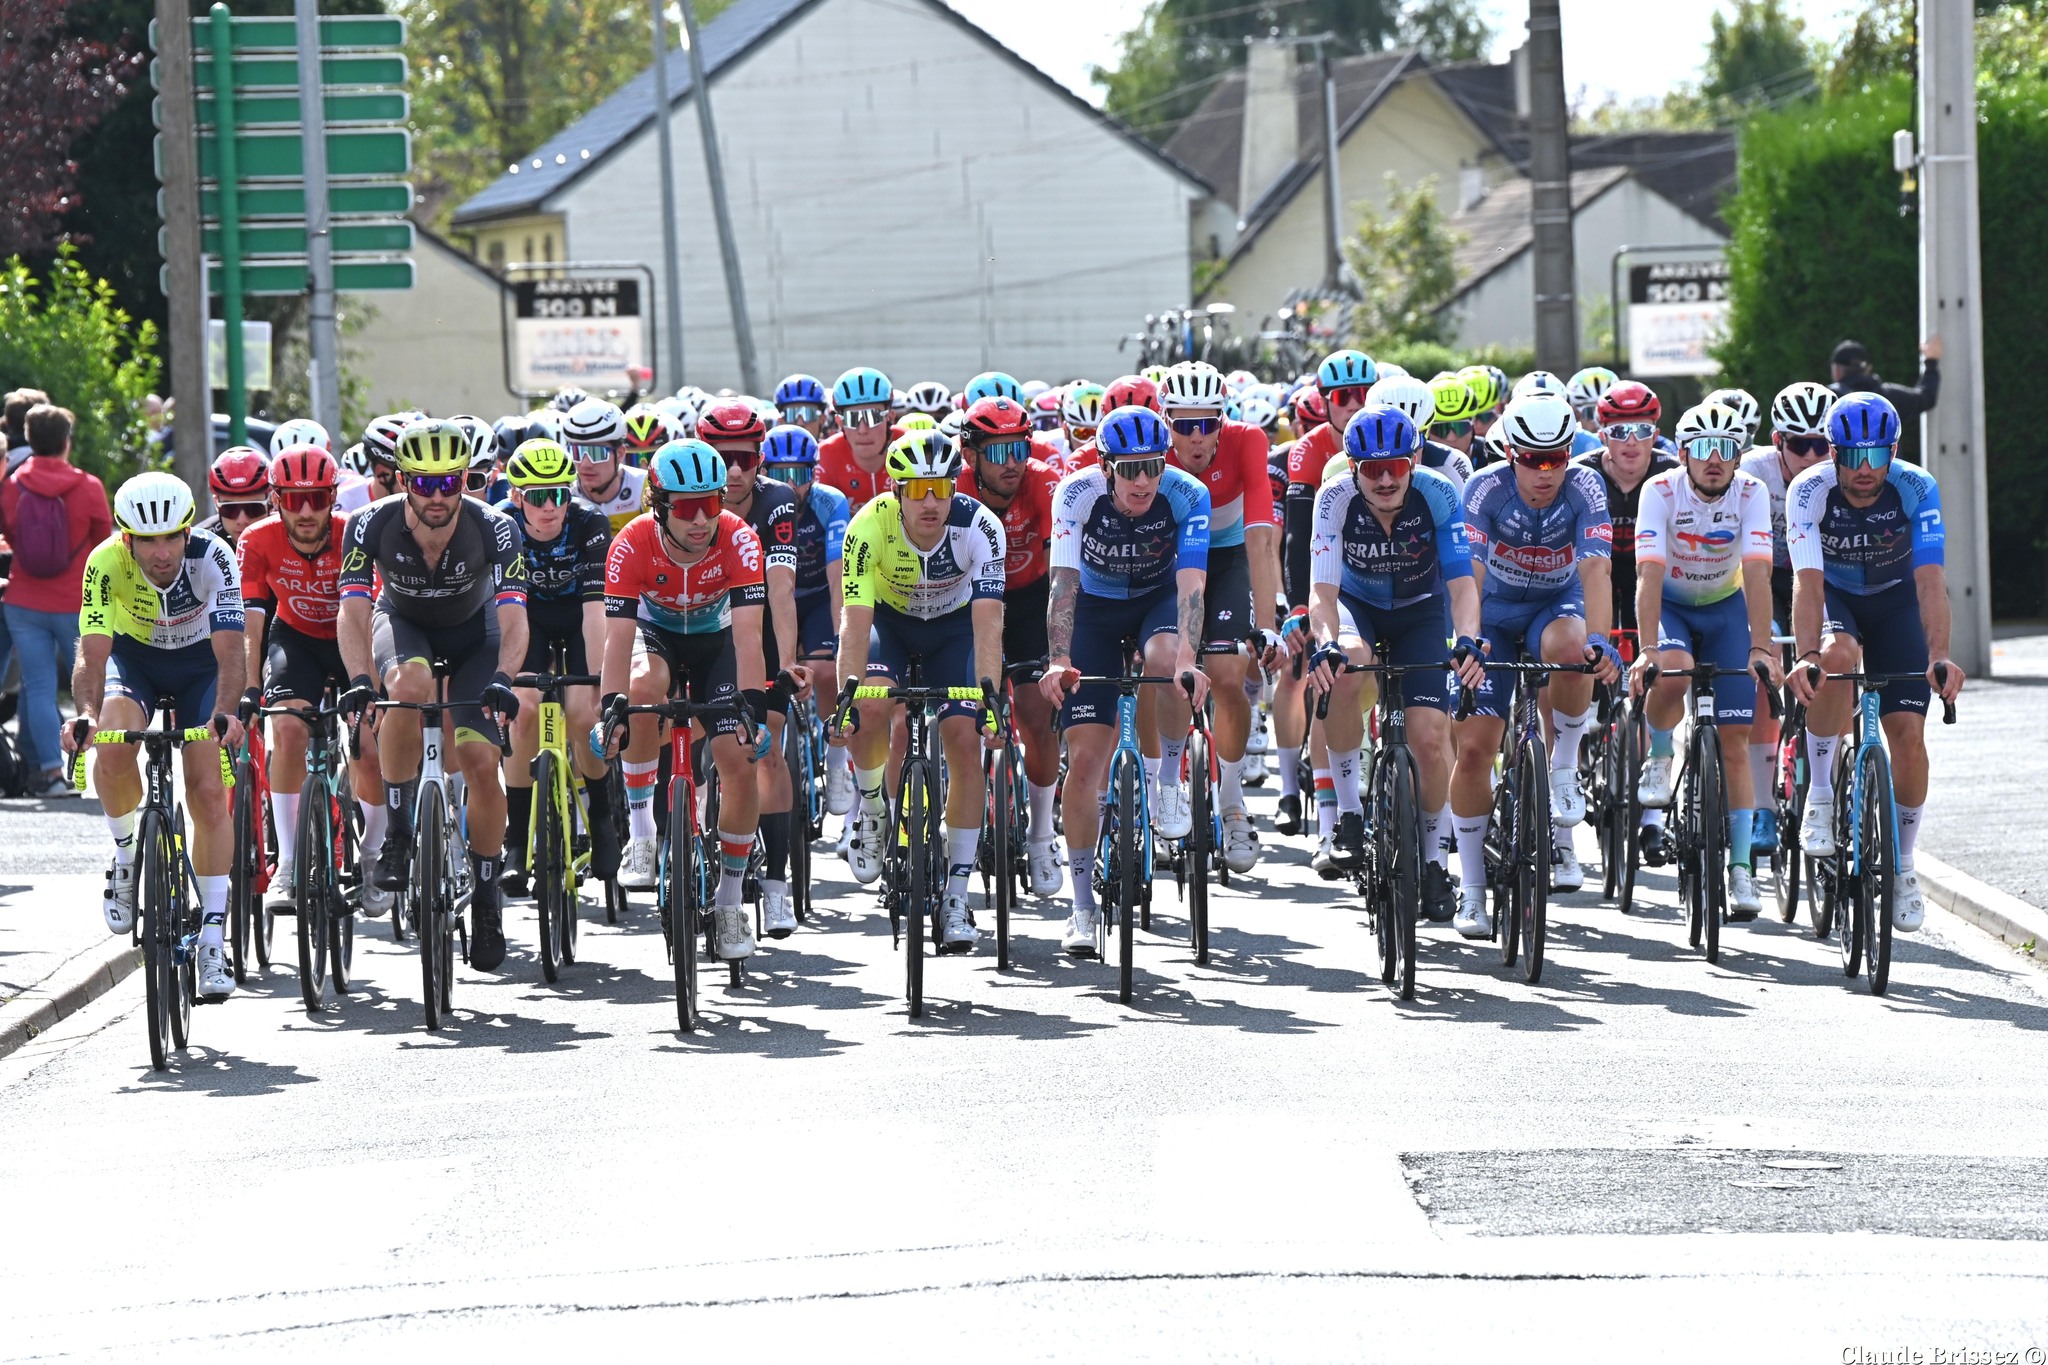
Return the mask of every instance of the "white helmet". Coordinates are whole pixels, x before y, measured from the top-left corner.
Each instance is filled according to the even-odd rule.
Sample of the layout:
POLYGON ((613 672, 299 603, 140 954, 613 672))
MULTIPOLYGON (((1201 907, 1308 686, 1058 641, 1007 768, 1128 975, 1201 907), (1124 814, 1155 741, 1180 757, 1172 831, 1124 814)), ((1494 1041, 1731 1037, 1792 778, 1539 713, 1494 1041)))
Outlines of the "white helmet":
POLYGON ((1425 430, 1434 420, 1435 400, 1429 385, 1405 372, 1389 377, 1385 366, 1380 368, 1381 377, 1368 391, 1367 404, 1381 404, 1393 407, 1407 415, 1419 430, 1425 430))
POLYGON ((1516 398, 1507 407, 1500 422, 1507 444, 1516 450, 1534 452, 1548 452, 1570 449, 1578 428, 1577 419, 1559 384, 1554 392, 1535 391, 1516 398))
POLYGON ((952 393, 944 383, 933 379, 913 384, 905 393, 905 402, 910 409, 937 418, 952 408, 952 393))
POLYGON ((1746 443, 1748 439, 1748 428, 1741 413, 1731 406, 1710 399, 1688 410, 1679 418, 1674 431, 1674 438, 1682 450, 1689 439, 1700 437, 1722 437, 1746 443))
POLYGON ((1279 414, 1277 406, 1266 393, 1254 390, 1245 394, 1237 400, 1240 407, 1240 418, 1244 422, 1268 432, 1275 428, 1279 414))
POLYGON ((945 437, 958 443, 964 430, 966 416, 965 411, 956 409, 948 411, 938 419, 937 430, 945 437))
POLYGON ((273 458, 285 449, 309 445, 332 451, 331 436, 319 422, 304 418, 288 420, 276 427, 271 438, 269 453, 273 458))
POLYGON ((1393 362, 1376 362, 1377 374, 1381 380, 1408 376, 1410 372, 1403 367, 1393 362))
POLYGON ((337 459, 342 470, 362 478, 368 478, 372 471, 372 464, 361 442, 348 447, 337 459))
POLYGON ((189 528, 194 520, 195 506, 192 493, 183 481, 168 472, 152 471, 134 476, 121 485, 112 502, 116 525, 123 533, 157 537, 189 528))
POLYGON ((1231 394, 1241 397, 1246 390, 1256 387, 1259 382, 1256 375, 1246 369, 1237 369, 1225 376, 1225 384, 1231 394))
POLYGON ((469 464, 472 469, 492 467, 496 461, 498 444, 495 431, 491 424, 480 417, 464 414, 447 419, 462 430, 469 444, 469 464))
POLYGON ((605 399, 588 398, 568 410, 562 422, 562 440, 569 443, 586 444, 608 444, 623 440, 625 434, 623 413, 617 405, 605 399))
POLYGON ((1510 398, 1517 399, 1534 393, 1553 393, 1563 397, 1567 391, 1566 383, 1552 372, 1536 370, 1522 376, 1513 386, 1510 398))
POLYGON ((1024 403, 1028 406, 1033 399, 1051 390, 1052 386, 1046 381, 1038 379, 1024 381, 1020 386, 1020 390, 1024 403))
POLYGON ((1827 421, 1835 396, 1825 385, 1810 381, 1798 381, 1781 390, 1774 400, 1771 411, 1773 430, 1790 436, 1827 437, 1827 421))
POLYGON ((1751 440, 1761 420, 1761 409, 1755 398, 1746 391, 1738 388, 1721 388, 1708 393, 1703 400, 1703 404, 1720 404, 1733 410, 1742 421, 1745 429, 1743 440, 1751 440))
POLYGON ((1228 394, 1222 373, 1204 362, 1183 362, 1168 369, 1159 386, 1160 406, 1165 409, 1223 409, 1228 394))

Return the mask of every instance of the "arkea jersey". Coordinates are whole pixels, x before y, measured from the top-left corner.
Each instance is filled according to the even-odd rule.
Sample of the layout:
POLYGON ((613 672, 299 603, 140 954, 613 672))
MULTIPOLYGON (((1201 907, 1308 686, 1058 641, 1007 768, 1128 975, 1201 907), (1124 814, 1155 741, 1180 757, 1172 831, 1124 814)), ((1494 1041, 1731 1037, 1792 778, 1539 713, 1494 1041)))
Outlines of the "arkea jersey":
POLYGON ((1684 469, 1672 469, 1654 476, 1643 485, 1635 531, 1635 551, 1638 562, 1665 564, 1664 600, 1690 606, 1710 605, 1743 590, 1742 567, 1745 562, 1769 562, 1772 542, 1767 488, 1753 476, 1737 471, 1729 488, 1713 499, 1701 495, 1684 469))
POLYGON ((999 600, 1003 597, 1005 552, 1003 527, 994 514, 970 497, 955 493, 939 543, 929 551, 920 549, 909 538, 898 499, 892 492, 879 495, 851 520, 844 544, 842 581, 844 602, 847 606, 885 607, 926 621, 963 608, 977 600, 999 600))
POLYGON ((814 479, 798 506, 795 534, 797 582, 794 594, 799 598, 807 598, 829 590, 828 565, 841 562, 845 534, 851 519, 851 513, 845 494, 814 479))
POLYGON ((1384 526, 1351 478, 1327 482, 1317 493, 1311 554, 1311 582, 1337 586, 1342 593, 1377 608, 1401 608, 1442 593, 1448 580, 1471 577, 1471 561, 1461 505, 1451 480, 1429 469, 1416 469, 1405 498, 1390 527, 1384 526))
POLYGON ((243 532, 236 546, 243 598, 247 608, 264 611, 300 635, 327 640, 336 639, 340 597, 339 579, 348 519, 338 512, 331 512, 327 539, 310 560, 295 547, 281 519, 274 514, 257 521, 243 532))
POLYGON ((716 634, 730 628, 732 608, 765 604, 764 553, 758 536, 742 517, 725 510, 703 555, 687 566, 672 559, 652 512, 635 518, 613 541, 606 567, 605 596, 607 618, 637 619, 673 633, 692 635, 716 634))
POLYGON ((1210 500, 1206 488, 1190 475, 1169 465, 1164 471, 1155 495, 1144 512, 1133 517, 1117 509, 1104 471, 1094 467, 1064 478, 1055 490, 1053 539, 1049 566, 1079 570, 1082 592, 1109 599, 1132 599, 1174 582, 1178 570, 1207 570, 1210 500))
POLYGON ((1741 459, 1740 470, 1757 478, 1765 485, 1770 497, 1771 519, 1774 541, 1773 563, 1775 568, 1789 569, 1791 564, 1788 545, 1786 500, 1787 482, 1781 457, 1774 445, 1754 448, 1741 459))
MULTIPOLYGON (((1198 476, 1210 494, 1211 506, 1209 541, 1212 550, 1244 545, 1247 525, 1274 526, 1276 519, 1266 463, 1269 447, 1262 429, 1247 424, 1225 420, 1222 425, 1217 452, 1207 469, 1198 476)), ((1169 453, 1168 460, 1175 468, 1184 468, 1177 455, 1169 453)))
POLYGON ((648 475, 648 470, 619 462, 619 481, 609 496, 600 502, 584 491, 580 483, 572 485, 573 499, 596 509, 607 517, 613 535, 617 535, 624 527, 645 509, 648 475))
POLYGON ((1945 536, 1936 481, 1925 470, 1893 458, 1873 505, 1863 508, 1852 507, 1838 483, 1835 463, 1828 459, 1794 478, 1787 493, 1788 548, 1794 570, 1823 570, 1828 585, 1856 595, 1872 595, 1910 579, 1916 568, 1944 563, 1945 536))
POLYGON ((195 527, 190 533, 179 569, 171 584, 160 588, 148 580, 118 531, 99 544, 87 558, 82 582, 79 634, 124 637, 152 647, 174 651, 199 643, 218 631, 241 631, 244 626, 244 605, 235 553, 223 540, 195 527))
POLYGON ((457 627, 475 618, 494 597, 499 604, 525 605, 527 576, 517 528, 510 518, 466 496, 456 502, 456 523, 451 538, 436 562, 428 563, 407 518, 407 498, 385 498, 347 519, 348 534, 339 577, 341 596, 370 598, 379 582, 383 597, 402 618, 427 628, 457 627))
POLYGON ((1484 566, 1483 593, 1489 599, 1511 602, 1535 601, 1552 596, 1572 582, 1579 557, 1611 558, 1611 531, 1600 475, 1582 465, 1570 465, 1556 495, 1546 507, 1534 508, 1519 496, 1513 463, 1504 461, 1478 471, 1468 483, 1464 501, 1468 537, 1475 562, 1484 566))
MULTIPOLYGON (((1027 462, 1025 474, 1008 507, 997 514, 1005 534, 1005 590, 1027 587, 1042 581, 1048 572, 1049 549, 1052 531, 1052 499, 1059 480, 1051 466, 1034 457, 1027 462)), ((966 469, 958 479, 958 493, 982 501, 973 469, 966 469)))

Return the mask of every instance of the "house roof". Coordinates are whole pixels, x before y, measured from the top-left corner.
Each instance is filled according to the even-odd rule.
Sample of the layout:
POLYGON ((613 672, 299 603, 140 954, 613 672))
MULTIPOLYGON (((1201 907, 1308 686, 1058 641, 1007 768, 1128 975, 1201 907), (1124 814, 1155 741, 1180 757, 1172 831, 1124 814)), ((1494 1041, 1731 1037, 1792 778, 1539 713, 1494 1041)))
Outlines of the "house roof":
MULTIPOLYGON (((1476 205, 1452 216, 1446 225, 1464 238, 1454 250, 1453 263, 1458 283, 1454 301, 1532 245, 1531 180, 1517 176, 1500 184, 1476 205)), ((1574 171, 1570 183, 1571 202, 1575 214, 1632 173, 1619 166, 1574 171)))
MULTIPOLYGON (((541 210, 546 200, 625 145, 652 121, 656 102, 654 72, 652 65, 458 208, 450 221, 457 227, 541 210)), ((821 0, 737 0, 700 30, 706 79, 714 80, 821 0)), ((1197 171, 1139 137, 1120 121, 1087 103, 940 0, 923 0, 923 7, 957 25, 1105 128, 1206 191, 1212 187, 1197 171)), ((680 106, 692 92, 689 54, 679 47, 666 57, 672 108, 680 106)))

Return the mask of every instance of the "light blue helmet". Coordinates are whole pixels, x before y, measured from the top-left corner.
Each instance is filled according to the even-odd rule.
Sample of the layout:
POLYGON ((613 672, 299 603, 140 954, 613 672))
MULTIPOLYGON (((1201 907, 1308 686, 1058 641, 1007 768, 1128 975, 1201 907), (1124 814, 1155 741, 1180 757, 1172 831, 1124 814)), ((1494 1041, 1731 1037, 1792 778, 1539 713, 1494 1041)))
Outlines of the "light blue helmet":
POLYGON ((1022 388, 1018 381, 1009 375, 1001 372, 985 372, 974 377, 964 389, 965 406, 970 407, 981 399, 994 396, 1007 398, 1022 405, 1025 401, 1022 388))
POLYGON ((1333 389, 1349 387, 1370 387, 1378 378, 1377 368, 1371 358, 1364 353, 1353 348, 1334 352, 1324 358, 1315 374, 1318 387, 1326 393, 1333 389))
POLYGON ((726 488, 727 470, 723 457, 708 444, 693 438, 668 442, 657 452, 651 465, 649 476, 659 493, 689 496, 721 492, 726 488))
POLYGON ((875 369, 867 367, 857 367, 844 372, 833 385, 832 404, 839 409, 863 405, 888 404, 892 402, 894 390, 887 376, 875 369))

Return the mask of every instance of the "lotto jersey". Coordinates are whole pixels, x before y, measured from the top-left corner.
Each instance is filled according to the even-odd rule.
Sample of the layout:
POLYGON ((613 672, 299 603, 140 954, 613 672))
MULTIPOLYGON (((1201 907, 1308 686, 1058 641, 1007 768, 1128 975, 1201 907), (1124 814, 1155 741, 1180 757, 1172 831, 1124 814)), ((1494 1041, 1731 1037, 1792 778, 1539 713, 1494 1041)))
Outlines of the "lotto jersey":
MULTIPOLYGON (((1200 478, 1211 496, 1210 548, 1226 548, 1244 545, 1246 526, 1276 524, 1270 482, 1266 467, 1268 447, 1263 431, 1253 425, 1224 420, 1216 455, 1200 478)), ((1169 454, 1169 463, 1178 468, 1184 468, 1176 454, 1169 454)))
POLYGON ((694 564, 680 564, 672 558, 651 513, 636 517, 613 541, 606 569, 606 614, 608 618, 636 618, 671 632, 692 635, 715 634, 729 629, 733 606, 760 606, 766 602, 763 550, 758 536, 745 520, 730 511, 720 513, 718 528, 703 555, 694 564))
POLYGON ((1792 481, 1787 494, 1788 549, 1794 570, 1823 570, 1828 585, 1856 595, 1873 595, 1910 579, 1915 568, 1944 563, 1945 536, 1936 481, 1925 470, 1893 458, 1873 505, 1863 508, 1852 507, 1838 483, 1836 465, 1831 459, 1806 470, 1792 481))
POLYGON ((1555 497, 1543 508, 1532 507, 1518 493, 1513 462, 1502 462, 1478 471, 1468 483, 1464 503, 1468 537, 1475 561, 1484 566, 1483 596, 1507 602, 1535 601, 1553 596, 1573 580, 1578 557, 1611 558, 1611 530, 1600 475, 1582 465, 1570 465, 1555 497))
POLYGON ((1143 513, 1133 516, 1116 509, 1104 470, 1087 469, 1063 479, 1055 490, 1053 539, 1049 566, 1079 570, 1082 592, 1109 599, 1131 599, 1172 583, 1181 569, 1207 570, 1210 500, 1206 488, 1189 474, 1170 466, 1165 469, 1154 497, 1143 513))
POLYGON ((1311 582, 1337 586, 1342 593, 1377 608, 1400 608, 1442 593, 1448 580, 1471 577, 1471 562, 1462 509, 1451 481, 1430 469, 1416 469, 1407 494, 1390 527, 1384 525, 1351 478, 1337 479, 1325 484, 1317 493, 1311 547, 1311 582))
POLYGON ((1643 484, 1635 530, 1635 553, 1638 563, 1663 563, 1666 569, 1663 599, 1691 607, 1717 603, 1743 590, 1742 565, 1749 561, 1769 562, 1772 542, 1768 491, 1756 477, 1737 471, 1729 488, 1713 499, 1701 495, 1684 469, 1670 469, 1651 478, 1643 484))
MULTIPOLYGON (((1023 479, 1006 509, 998 513, 1005 539, 1005 590, 1013 590, 1034 585, 1046 577, 1052 528, 1052 501, 1059 479, 1050 466, 1037 458, 1029 459, 1023 479)), ((972 468, 962 472, 957 484, 958 493, 983 502, 972 468)))
POLYGON ((347 523, 345 515, 332 511, 326 541, 312 559, 306 558, 291 541, 282 520, 274 514, 251 524, 242 534, 236 546, 243 598, 247 608, 262 610, 300 634, 326 640, 336 639, 340 597, 339 581, 347 523))

